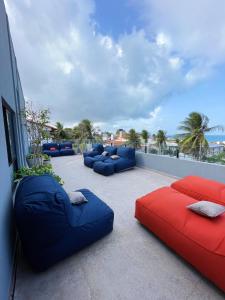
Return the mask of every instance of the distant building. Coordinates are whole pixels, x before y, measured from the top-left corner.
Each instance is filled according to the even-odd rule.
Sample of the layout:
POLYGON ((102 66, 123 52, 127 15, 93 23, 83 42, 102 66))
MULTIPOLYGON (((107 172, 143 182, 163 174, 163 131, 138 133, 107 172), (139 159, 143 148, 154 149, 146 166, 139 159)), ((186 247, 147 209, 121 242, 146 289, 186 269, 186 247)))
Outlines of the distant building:
MULTIPOLYGON (((45 129, 48 134, 46 135, 48 136, 45 141, 44 139, 42 142, 42 144, 44 143, 51 142, 53 141, 52 136, 54 135, 54 131, 58 129, 57 128, 56 126, 49 123, 47 125, 46 123, 45 129)), ((28 129, 29 132, 29 127, 32 121, 28 119, 27 118, 27 122, 26 125, 28 129)), ((28 142, 30 142, 29 138, 29 134, 28 137, 28 142)))
POLYGON ((122 129, 118 129, 116 135, 112 135, 110 140, 107 142, 110 143, 116 146, 119 146, 127 143, 128 139, 127 140, 127 135, 126 131, 122 129))

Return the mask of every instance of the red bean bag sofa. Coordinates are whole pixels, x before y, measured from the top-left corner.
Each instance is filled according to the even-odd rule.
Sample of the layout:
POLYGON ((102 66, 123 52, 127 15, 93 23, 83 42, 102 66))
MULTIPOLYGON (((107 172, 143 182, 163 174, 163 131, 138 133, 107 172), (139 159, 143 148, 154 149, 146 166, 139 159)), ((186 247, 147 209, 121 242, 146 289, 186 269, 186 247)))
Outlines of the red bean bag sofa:
POLYGON ((220 204, 225 205, 225 184, 195 176, 189 176, 175 182, 169 187, 164 187, 156 190, 136 200, 136 206, 135 217, 146 227, 191 264, 206 277, 216 284, 220 288, 225 292, 225 213, 213 219, 201 216, 187 209, 187 205, 203 200, 211 201, 220 204))

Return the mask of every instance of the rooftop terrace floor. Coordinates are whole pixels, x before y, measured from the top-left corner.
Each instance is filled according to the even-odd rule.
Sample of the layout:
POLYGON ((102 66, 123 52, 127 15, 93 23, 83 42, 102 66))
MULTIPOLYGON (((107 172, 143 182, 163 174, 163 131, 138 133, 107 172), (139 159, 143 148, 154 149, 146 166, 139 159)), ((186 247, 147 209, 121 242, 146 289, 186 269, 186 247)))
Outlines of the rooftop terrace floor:
POLYGON ((155 189, 172 183, 175 179, 152 171, 138 168, 108 177, 101 176, 84 166, 81 156, 75 156, 55 158, 52 161, 55 170, 65 181, 65 189, 69 191, 81 188, 88 188, 113 208, 115 213, 114 228, 113 232, 104 238, 61 262, 43 273, 34 273, 22 258, 19 258, 14 299, 19 300, 90 300, 98 300, 169 299, 224 299, 225 295, 203 277, 188 264, 167 247, 158 239, 137 222, 134 217, 135 199, 155 189))

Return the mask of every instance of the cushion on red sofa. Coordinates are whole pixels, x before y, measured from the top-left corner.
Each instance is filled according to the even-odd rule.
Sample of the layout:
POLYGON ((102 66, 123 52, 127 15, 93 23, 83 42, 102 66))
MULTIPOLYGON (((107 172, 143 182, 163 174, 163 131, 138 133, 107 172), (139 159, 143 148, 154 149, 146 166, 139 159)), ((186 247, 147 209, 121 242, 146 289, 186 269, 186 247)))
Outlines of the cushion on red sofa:
POLYGON ((171 188, 166 187, 157 190, 141 198, 137 199, 136 206, 135 217, 145 226, 190 263, 208 278, 225 291, 225 214, 213 219, 209 219, 198 215, 186 208, 187 205, 196 202, 196 200, 171 188))
POLYGON ((57 149, 55 147, 51 147, 50 150, 51 151, 55 151, 57 149))
POLYGON ((225 203, 225 184, 215 181, 196 176, 187 176, 182 179, 175 182, 171 185, 172 188, 197 200, 205 200, 215 202, 224 205, 225 203))
POLYGON ((136 210, 135 217, 145 226, 151 225, 151 215, 153 215, 161 220, 165 224, 170 227, 172 227, 202 247, 210 251, 214 251, 219 254, 225 256, 225 214, 213 219, 209 219, 194 213, 186 207, 196 202, 196 200, 169 187, 164 187, 144 196, 136 201, 136 210))

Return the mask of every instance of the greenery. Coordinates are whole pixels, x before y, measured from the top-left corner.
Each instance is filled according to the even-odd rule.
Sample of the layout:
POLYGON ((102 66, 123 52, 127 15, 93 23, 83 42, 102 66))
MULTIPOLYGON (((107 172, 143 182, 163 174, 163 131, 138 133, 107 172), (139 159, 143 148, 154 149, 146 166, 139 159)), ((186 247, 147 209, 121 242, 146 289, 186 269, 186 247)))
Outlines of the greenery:
POLYGON ((54 131, 53 136, 55 140, 60 141, 66 138, 66 132, 65 132, 63 124, 59 122, 56 122, 55 127, 56 125, 56 129, 54 131))
POLYGON ((142 130, 141 135, 142 139, 144 140, 145 146, 145 153, 147 153, 147 144, 149 136, 149 134, 147 130, 142 130))
POLYGON ((149 134, 147 130, 142 130, 141 135, 142 139, 143 139, 145 144, 147 144, 149 136, 149 134))
POLYGON ((134 130, 136 129, 130 129, 128 135, 128 140, 129 144, 132 144, 130 145, 136 148, 140 146, 140 138, 139 134, 134 130))
POLYGON ((43 160, 48 161, 50 161, 50 156, 49 156, 46 154, 42 154, 42 156, 43 160))
POLYGON ((27 101, 25 109, 24 114, 27 121, 27 127, 28 139, 29 141, 31 154, 33 155, 33 159, 38 158, 34 162, 37 167, 40 163, 41 151, 41 145, 42 141, 49 138, 49 133, 47 129, 46 130, 46 126, 49 121, 49 115, 50 113, 48 109, 35 109, 32 103, 32 102, 27 101))
POLYGON ((62 179, 57 175, 54 172, 50 163, 47 165, 33 166, 32 168, 24 167, 19 169, 14 175, 14 180, 17 181, 26 176, 31 176, 35 175, 38 176, 46 174, 52 175, 56 180, 58 182, 61 184, 63 184, 64 183, 62 179))
POLYGON ((196 159, 203 159, 207 152, 208 146, 209 148, 208 142, 205 136, 206 133, 211 132, 217 130, 223 130, 223 127, 219 125, 211 127, 209 127, 209 118, 203 114, 196 112, 192 112, 184 121, 180 123, 178 129, 183 131, 183 133, 179 135, 181 138, 180 144, 179 142, 181 152, 185 153, 190 154, 196 159))
POLYGON ((221 152, 223 153, 220 153, 216 155, 214 155, 210 157, 206 157, 204 160, 210 163, 214 163, 225 164, 225 152, 221 152))
POLYGON ((92 140, 94 136, 94 129, 93 125, 91 121, 87 119, 83 119, 78 125, 74 127, 73 131, 74 133, 74 137, 82 141, 87 140, 92 140))
POLYGON ((158 149, 161 149, 166 146, 166 142, 167 138, 166 136, 166 132, 162 130, 158 130, 157 134, 155 135, 155 139, 158 147, 160 148, 158 149))
POLYGON ((68 140, 72 141, 73 140, 78 140, 78 144, 84 143, 85 144, 90 141, 94 140, 100 142, 102 142, 102 136, 98 134, 91 121, 87 119, 84 119, 77 125, 73 128, 64 128, 63 124, 59 122, 56 122, 55 127, 56 125, 56 129, 53 134, 53 140, 54 138, 57 142, 61 142, 64 140, 68 140))

